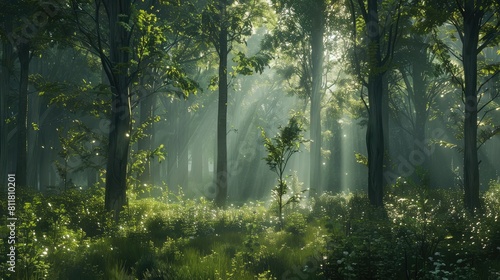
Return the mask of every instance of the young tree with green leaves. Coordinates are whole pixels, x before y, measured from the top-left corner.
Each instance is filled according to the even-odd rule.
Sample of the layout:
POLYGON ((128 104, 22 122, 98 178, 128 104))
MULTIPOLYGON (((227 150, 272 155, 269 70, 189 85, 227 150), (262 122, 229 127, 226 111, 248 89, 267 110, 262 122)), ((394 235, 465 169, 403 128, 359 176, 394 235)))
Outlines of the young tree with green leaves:
POLYGON ((325 38, 329 25, 333 20, 331 14, 335 9, 335 1, 327 0, 274 0, 272 2, 278 15, 278 22, 275 29, 267 39, 267 48, 271 49, 277 54, 290 60, 282 71, 286 79, 291 79, 295 76, 298 80, 298 85, 292 90, 310 101, 310 136, 311 140, 310 163, 310 188, 318 191, 322 189, 322 157, 321 152, 322 140, 321 117, 321 102, 324 95, 325 86, 324 75, 325 49, 325 38))
POLYGON ((266 157, 264 158, 271 171, 275 172, 277 176, 278 184, 273 190, 273 196, 277 203, 278 210, 279 224, 280 228, 283 228, 283 209, 288 205, 299 201, 301 192, 293 194, 287 198, 285 196, 289 190, 289 189, 285 174, 287 165, 292 155, 300 151, 300 145, 305 142, 302 134, 304 130, 302 124, 297 116, 293 116, 285 127, 280 127, 278 134, 274 138, 269 138, 263 129, 261 129, 261 135, 264 141, 264 145, 268 153, 266 157))

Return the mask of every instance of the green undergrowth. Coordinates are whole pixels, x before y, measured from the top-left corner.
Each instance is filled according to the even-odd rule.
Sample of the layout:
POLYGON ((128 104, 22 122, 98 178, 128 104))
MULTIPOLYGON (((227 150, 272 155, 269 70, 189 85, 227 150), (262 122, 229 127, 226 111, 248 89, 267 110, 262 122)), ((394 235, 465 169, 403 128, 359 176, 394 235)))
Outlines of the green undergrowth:
MULTIPOLYGON (((325 194, 285 209, 285 223, 281 231, 273 207, 261 202, 248 202, 241 206, 230 206, 225 209, 219 209, 206 199, 190 199, 181 194, 166 193, 160 198, 131 199, 119 222, 115 224, 103 210, 103 190, 99 188, 84 190, 70 190, 62 193, 46 195, 29 192, 18 193, 19 199, 16 204, 16 271, 2 279, 262 279, 500 279, 500 184, 492 182, 490 189, 482 195, 483 208, 471 214, 463 208, 461 192, 456 190, 428 189, 401 181, 386 193, 384 209, 372 208, 364 194, 325 194)), ((1 201, 1 247, 8 248, 8 231, 5 225, 7 204, 1 201)), ((3 253, 0 257, 2 271, 7 271, 7 256, 3 253)))

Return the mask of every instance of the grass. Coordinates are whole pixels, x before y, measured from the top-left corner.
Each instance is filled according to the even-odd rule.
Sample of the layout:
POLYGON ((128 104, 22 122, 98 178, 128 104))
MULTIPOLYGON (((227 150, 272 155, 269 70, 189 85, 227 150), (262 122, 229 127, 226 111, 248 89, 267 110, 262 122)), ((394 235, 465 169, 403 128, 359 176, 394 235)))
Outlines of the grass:
MULTIPOLYGON (((373 209, 364 194, 325 194, 286 211, 284 230, 277 230, 275 215, 260 202, 249 202, 241 206, 218 209, 206 200, 164 196, 161 200, 149 198, 131 200, 119 223, 114 225, 102 211, 95 211, 102 206, 102 189, 97 189, 46 196, 34 193, 23 194, 18 213, 18 266, 23 268, 20 272, 9 275, 11 279, 240 279, 499 279, 500 272, 500 184, 493 182, 489 191, 483 194, 484 208, 473 215, 464 210, 459 190, 431 190, 416 186, 395 185, 386 195, 384 209, 373 209), (88 203, 73 203, 84 200, 88 203)), ((2 269, 6 271, 6 256, 0 256, 2 269)), ((6 239, 2 239, 2 246, 7 246, 6 239)))

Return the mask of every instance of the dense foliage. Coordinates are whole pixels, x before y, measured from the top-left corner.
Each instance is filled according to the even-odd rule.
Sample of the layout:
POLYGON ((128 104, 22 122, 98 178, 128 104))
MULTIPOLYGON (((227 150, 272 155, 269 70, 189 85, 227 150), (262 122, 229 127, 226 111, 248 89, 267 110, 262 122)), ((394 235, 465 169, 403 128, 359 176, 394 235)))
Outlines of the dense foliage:
POLYGON ((500 170, 497 162, 500 155, 500 0, 411 1, 399 0, 140 0, 21 0, 0 2, 0 196, 0 245, 9 252, 0 256, 0 279, 25 279, 500 279, 500 170), (307 200, 301 195, 310 189, 307 200))
MULTIPOLYGON (((500 183, 493 182, 489 191, 483 194, 484 210, 473 215, 464 209, 461 191, 426 189, 401 180, 386 195, 385 209, 373 209, 365 195, 354 193, 333 195, 325 194, 317 198, 302 202, 299 206, 286 208, 288 217, 283 230, 277 230, 278 219, 266 203, 254 202, 221 210, 205 199, 188 199, 183 194, 165 191, 161 197, 130 200, 122 219, 117 225, 102 211, 103 189, 97 188, 82 191, 74 189, 55 194, 23 193, 18 214, 19 228, 18 271, 13 279, 267 279, 498 279, 500 273, 500 183)), ((4 253, 1 257, 2 270, 6 271, 6 257, 4 253)), ((3 201, 0 209, 8 208, 3 201)), ((2 222, 8 213, 2 212, 2 222)), ((2 232, 7 227, 2 223, 2 232)))

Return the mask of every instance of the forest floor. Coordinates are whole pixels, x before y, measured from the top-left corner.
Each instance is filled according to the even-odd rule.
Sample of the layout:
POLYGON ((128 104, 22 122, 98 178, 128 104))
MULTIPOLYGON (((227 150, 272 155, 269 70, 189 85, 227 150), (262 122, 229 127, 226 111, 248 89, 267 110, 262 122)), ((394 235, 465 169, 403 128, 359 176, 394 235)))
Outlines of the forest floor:
MULTIPOLYGON (((219 209, 206 199, 190 199, 181 194, 164 193, 160 198, 130 198, 128 206, 121 216, 120 222, 116 223, 103 211, 103 189, 73 190, 51 194, 23 192, 16 201, 15 254, 15 272, 9 271, 9 256, 3 253, 0 257, 3 279, 239 279, 500 279, 500 183, 492 183, 489 190, 482 194, 483 208, 472 214, 464 209, 461 192, 456 190, 432 190, 400 183, 393 187, 386 195, 384 209, 376 209, 370 206, 364 193, 324 194, 319 197, 306 199, 286 209, 283 227, 278 224, 274 203, 248 202, 242 206, 219 209)), ((1 199, 2 223, 1 232, 2 248, 10 248, 9 237, 12 230, 7 227, 8 203, 1 199)))

